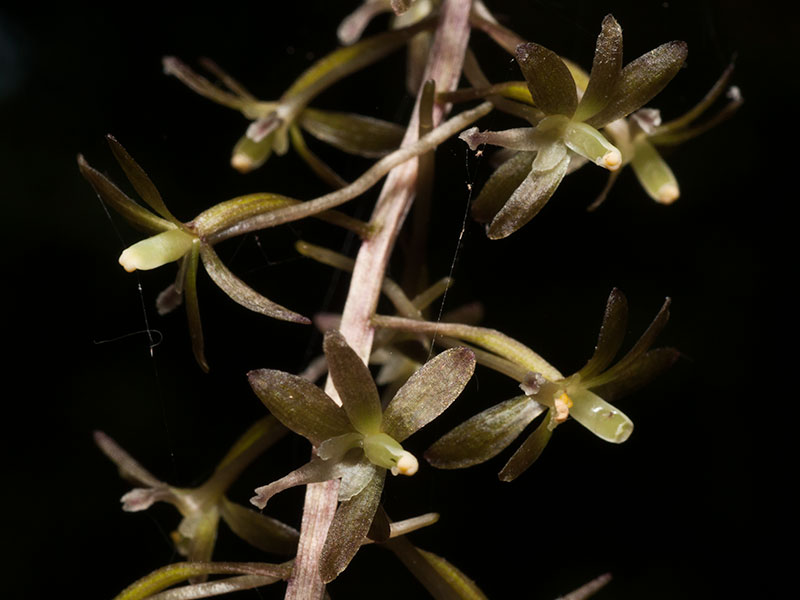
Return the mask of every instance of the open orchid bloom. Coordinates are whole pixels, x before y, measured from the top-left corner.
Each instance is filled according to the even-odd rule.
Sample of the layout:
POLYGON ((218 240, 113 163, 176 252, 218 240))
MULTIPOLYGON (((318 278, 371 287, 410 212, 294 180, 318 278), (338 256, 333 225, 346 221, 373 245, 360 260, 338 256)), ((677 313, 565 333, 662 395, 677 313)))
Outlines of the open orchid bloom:
POLYGON ((237 536, 263 551, 288 555, 295 551, 299 533, 291 527, 279 521, 230 501, 224 496, 228 488, 245 468, 266 449, 285 434, 285 429, 272 417, 268 416, 255 423, 234 445, 220 463, 212 476, 200 487, 189 489, 170 486, 152 475, 106 434, 95 431, 94 439, 100 448, 118 467, 122 476, 138 486, 121 497, 123 511, 134 512, 145 510, 157 502, 166 502, 175 506, 183 517, 172 537, 179 552, 191 562, 205 562, 211 559, 216 539, 219 520, 223 520, 237 536))
MULTIPOLYGON (((679 198, 680 190, 677 179, 656 148, 676 146, 703 133, 732 116, 744 102, 738 87, 729 85, 733 70, 732 63, 725 70, 719 79, 700 102, 683 115, 663 124, 660 111, 656 109, 644 108, 633 113, 626 119, 620 119, 608 124, 604 129, 605 133, 622 152, 622 166, 630 165, 641 186, 654 201, 663 204, 670 204, 679 198), (697 121, 724 93, 729 101, 713 116, 698 125, 697 121)), ((619 170, 611 173, 608 183, 603 191, 589 208, 594 209, 602 203, 619 175, 619 170)))
POLYGON ((268 485, 258 488, 252 503, 262 509, 274 494, 291 487, 340 478, 339 496, 340 504, 332 522, 321 558, 320 571, 324 581, 331 581, 347 566, 367 533, 377 510, 387 469, 394 474, 414 475, 419 467, 417 459, 400 445, 405 439, 442 413, 460 394, 474 371, 475 361, 473 352, 465 347, 447 350, 426 363, 410 378, 383 410, 375 383, 368 369, 337 330, 326 333, 323 347, 331 379, 342 401, 341 407, 319 388, 305 379, 280 371, 265 369, 250 372, 248 376, 254 391, 274 416, 286 426, 309 440, 316 449, 316 454, 309 463, 268 485))
MULTIPOLYGON (((169 312, 185 300, 194 357, 202 368, 207 371, 196 286, 197 269, 201 260, 206 271, 216 285, 237 303, 253 311, 276 319, 307 324, 310 320, 272 301, 258 293, 233 274, 222 262, 205 235, 214 216, 224 212, 225 206, 221 205, 202 214, 192 223, 182 223, 171 214, 157 189, 145 172, 116 139, 109 135, 107 139, 113 153, 133 187, 153 212, 149 211, 129 197, 100 172, 90 166, 82 156, 78 157, 79 168, 102 201, 114 209, 135 227, 152 236, 126 248, 118 260, 126 271, 154 269, 171 262, 180 262, 176 281, 159 295, 157 305, 160 315, 169 312)), ((232 200, 227 203, 234 210, 237 204, 258 202, 266 207, 279 208, 299 201, 273 194, 259 194, 232 200)))
POLYGON ((494 240, 507 237, 532 219, 550 199, 566 174, 588 160, 613 172, 620 167, 623 161, 622 152, 602 134, 599 129, 637 110, 661 91, 677 73, 686 58, 687 48, 684 42, 671 42, 658 47, 622 67, 622 31, 615 19, 609 14, 604 20, 598 39, 591 73, 582 94, 570 67, 554 52, 535 43, 524 43, 517 46, 515 57, 525 79, 532 102, 542 115, 530 120, 532 126, 496 132, 480 132, 476 127, 463 132, 460 137, 474 150, 484 143, 512 149, 517 152, 495 172, 484 187, 472 207, 473 218, 487 223, 487 235, 494 240))
POLYGON ((175 57, 164 57, 163 62, 165 73, 175 76, 194 91, 211 100, 239 111, 252 122, 233 150, 231 161, 233 167, 242 172, 249 172, 264 164, 274 151, 277 155, 284 155, 291 144, 317 175, 334 187, 342 187, 347 183, 308 148, 303 138, 301 130, 345 152, 369 158, 381 157, 399 147, 404 130, 398 125, 368 116, 309 108, 308 104, 321 92, 343 78, 379 60, 405 44, 414 36, 429 27, 429 23, 417 22, 406 27, 377 35, 346 47, 338 49, 316 62, 300 76, 278 101, 267 102, 258 100, 238 82, 224 72, 212 61, 204 60, 203 65, 222 82, 226 89, 217 86, 175 57))
POLYGON ((485 462, 507 447, 543 412, 546 416, 500 471, 500 479, 511 481, 523 472, 538 458, 556 427, 571 417, 605 441, 620 443, 627 440, 633 429, 633 423, 626 415, 608 402, 645 384, 671 365, 680 354, 672 348, 649 349, 669 318, 668 298, 649 327, 629 352, 616 364, 609 367, 620 348, 627 327, 627 301, 619 290, 614 289, 609 297, 595 352, 587 364, 579 371, 566 377, 533 350, 495 330, 458 324, 416 322, 406 319, 377 316, 373 321, 376 326, 438 335, 463 342, 476 344, 487 351, 475 350, 477 361, 518 380, 524 394, 498 404, 476 415, 444 436, 426 451, 425 458, 438 468, 462 468, 485 462))

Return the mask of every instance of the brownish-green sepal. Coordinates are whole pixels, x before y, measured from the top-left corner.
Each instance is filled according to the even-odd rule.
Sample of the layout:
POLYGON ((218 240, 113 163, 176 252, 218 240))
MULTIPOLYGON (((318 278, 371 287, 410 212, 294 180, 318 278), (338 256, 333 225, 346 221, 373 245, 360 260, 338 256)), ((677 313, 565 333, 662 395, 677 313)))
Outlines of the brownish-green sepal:
POLYGON ((223 497, 220 508, 222 518, 236 535, 253 546, 265 552, 290 555, 295 553, 299 537, 299 533, 293 528, 277 520, 258 512, 232 502, 223 497))
POLYGON ((262 369, 248 372, 248 379, 253 390, 273 415, 287 427, 310 440, 315 446, 326 440, 337 436, 352 430, 345 411, 338 406, 319 388, 307 380, 295 375, 276 370, 262 369))
POLYGON ((367 536, 372 540, 380 543, 388 540, 391 536, 391 522, 382 505, 380 505, 370 526, 367 536))
POLYGON ((622 29, 610 13, 604 18, 597 41, 590 78, 586 89, 578 105, 574 120, 582 121, 596 114, 606 106, 616 85, 622 68, 623 52, 622 29))
POLYGON ((628 310, 627 299, 621 291, 614 288, 609 296, 605 310, 596 348, 590 360, 579 372, 579 376, 585 380, 601 373, 610 365, 622 345, 626 331, 628 310))
POLYGON ((546 48, 534 43, 527 43, 516 46, 516 59, 527 82, 530 93, 536 106, 547 115, 558 114, 572 117, 575 112, 578 102, 575 82, 568 68, 558 55, 546 48))
POLYGON ((142 199, 159 215, 177 225, 182 225, 171 213, 167 208, 160 194, 155 186, 142 168, 130 155, 126 150, 110 133, 106 139, 117 161, 123 169, 128 179, 142 199))
MULTIPOLYGON (((434 595, 435 598, 445 600, 488 600, 487 597, 474 582, 461 571, 444 558, 430 552, 417 548, 419 553, 433 568, 446 584, 449 589, 446 595, 434 595)), ((431 588, 426 585, 426 588, 432 591, 431 588)), ((426 581, 421 580, 424 586, 426 581)))
POLYGON ((110 206, 135 227, 147 233, 158 233, 174 228, 172 223, 155 215, 135 202, 125 194, 113 183, 102 174, 90 166, 82 155, 78 155, 78 166, 83 177, 87 180, 103 202, 110 206))
POLYGON ((611 400, 625 396, 637 390, 656 378, 672 366, 681 355, 677 349, 667 347, 650 350, 642 355, 623 369, 613 373, 614 379, 604 384, 591 387, 592 391, 604 398, 611 400))
POLYGON ((522 183, 531 171, 531 166, 535 157, 536 153, 532 152, 517 152, 498 167, 487 181, 471 206, 471 216, 480 223, 488 223, 493 219, 513 193, 522 183))
POLYGON ((549 170, 536 173, 532 170, 512 194, 508 201, 498 213, 487 228, 487 236, 491 239, 501 239, 509 236, 536 216, 549 200, 566 174, 570 160, 567 154, 556 166, 549 170))
POLYGON ((552 431, 548 426, 548 419, 547 414, 543 420, 511 457, 506 464, 498 474, 499 479, 503 481, 509 482, 514 480, 532 465, 540 456, 550 439, 552 431))
MULTIPOLYGON (((671 298, 666 298, 661 308, 654 319, 630 351, 616 364, 596 378, 602 381, 603 384, 623 376, 636 362, 642 358, 651 347, 669 319, 669 307, 671 303, 671 298)), ((587 386, 591 384, 587 379, 585 382, 587 386)))
POLYGON ((203 371, 208 372, 209 366, 204 353, 204 339, 197 292, 196 278, 198 269, 200 248, 201 244, 195 243, 190 251, 184 259, 188 262, 184 273, 183 292, 193 355, 203 371))
POLYGON ((408 379, 386 408, 383 417, 382 430, 397 441, 401 442, 441 414, 460 394, 473 374, 476 362, 474 353, 468 348, 453 348, 443 352, 427 362, 408 379))
POLYGON ((445 469, 465 468, 485 462, 498 454, 514 441, 531 422, 542 412, 543 408, 529 397, 522 395, 500 403, 472 417, 446 434, 431 446, 424 454, 427 461, 435 467, 445 469))
POLYGON ((355 555, 367 535, 379 505, 385 477, 386 469, 370 464, 374 474, 361 492, 339 505, 330 526, 320 559, 320 575, 324 583, 332 581, 344 570, 355 555))
POLYGON ((253 311, 276 319, 298 323, 307 324, 312 323, 309 319, 281 306, 258 293, 243 282, 227 269, 213 249, 208 244, 202 244, 200 254, 206 271, 217 286, 221 289, 232 299, 239 304, 253 311))
POLYGON ((613 121, 626 116, 638 109, 658 94, 680 70, 686 58, 688 51, 687 43, 680 41, 674 41, 662 45, 634 60, 622 69, 617 83, 604 109, 585 121, 594 128, 599 128, 613 121))
POLYGON ((365 434, 380 432, 382 413, 379 395, 374 381, 368 368, 347 342, 339 331, 334 330, 326 333, 323 346, 327 361, 329 373, 349 419, 355 429, 365 434))
POLYGON ((393 123, 370 117, 356 114, 321 110, 309 108, 300 113, 299 124, 313 136, 345 152, 369 158, 381 157, 398 148, 404 134, 404 128, 393 123))

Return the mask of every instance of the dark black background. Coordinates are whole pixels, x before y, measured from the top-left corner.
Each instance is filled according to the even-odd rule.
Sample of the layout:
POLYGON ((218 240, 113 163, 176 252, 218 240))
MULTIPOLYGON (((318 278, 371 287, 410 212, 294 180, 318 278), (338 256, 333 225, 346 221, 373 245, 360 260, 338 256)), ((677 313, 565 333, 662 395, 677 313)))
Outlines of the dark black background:
MULTIPOLYGON (((384 505, 395 520, 431 510, 443 514, 438 525, 413 536, 414 543, 451 559, 493 598, 555 598, 602 572, 612 571, 616 580, 597 598, 782 598, 784 566, 777 551, 791 520, 782 486, 797 473, 777 427, 795 398, 778 356, 792 352, 788 306, 796 270, 789 266, 794 239, 787 209, 795 200, 792 155, 781 144, 791 138, 797 91, 791 63, 799 21, 768 3, 707 1, 693 2, 491 2, 499 17, 522 35, 588 66, 601 18, 611 11, 623 26, 627 61, 672 38, 689 42, 689 60, 669 88, 654 103, 668 119, 693 106, 737 53, 735 81, 747 100, 737 117, 667 156, 681 184, 682 198, 670 208, 655 205, 626 171, 600 211, 584 211, 606 179, 590 167, 567 179, 542 214, 510 240, 489 243, 478 225, 469 222, 453 273, 457 281, 445 308, 480 299, 486 309, 485 324, 512 333, 569 374, 591 354, 606 295, 614 285, 626 292, 631 306, 630 343, 641 333, 667 295, 673 298, 672 320, 661 341, 684 354, 671 373, 619 405, 636 423, 635 433, 622 447, 605 444, 572 422, 560 428, 539 463, 512 485, 496 480, 503 457, 469 471, 437 472, 425 465, 413 480, 389 480, 384 505)), ((266 366, 298 372, 319 350, 320 335, 308 328, 262 319, 233 304, 201 274, 200 295, 211 375, 203 375, 192 360, 182 311, 158 318, 153 300, 174 275, 172 266, 131 276, 116 265, 116 256, 139 235, 114 214, 110 218, 76 170, 77 152, 118 182, 123 180, 103 137, 112 132, 148 172, 175 214, 186 220, 216 202, 253 191, 273 191, 308 200, 327 191, 294 155, 273 158, 258 172, 242 177, 228 166, 230 150, 247 125, 241 115, 199 97, 161 72, 160 57, 171 53, 195 65, 199 56, 210 56, 263 99, 276 99, 300 72, 335 46, 335 26, 356 2, 296 2, 214 6, 129 4, 99 9, 79 2, 47 9, 33 4, 0 8, 0 163, 2 167, 6 443, 3 500, 14 567, 7 571, 8 597, 111 597, 139 576, 178 558, 167 536, 178 520, 168 505, 132 516, 119 510, 118 498, 127 488, 92 443, 91 430, 104 429, 163 480, 187 487, 202 482, 229 445, 264 409, 246 385, 245 371, 266 366), (147 328, 160 343, 150 352, 147 328)), ((234 271, 268 297, 304 314, 341 308, 348 280, 297 256, 291 244, 301 238, 353 254, 355 242, 316 223, 303 222, 224 243, 218 251, 234 271)), ((443 277, 450 270, 471 182, 480 185, 491 171, 454 140, 440 149, 431 273, 443 277)), ((400 53, 318 97, 318 107, 355 110, 403 123, 413 105, 396 76, 404 62, 400 53)), ((369 547, 329 589, 332 597, 409 598, 425 594, 388 552, 369 547)), ((417 453, 462 419, 515 393, 514 385, 482 370, 461 402, 407 444, 417 453)), ((230 498, 245 503, 253 487, 276 478, 307 460, 307 442, 286 438, 231 490, 230 498)), ((519 79, 514 63, 478 33, 472 36, 491 79, 519 79)), ((222 527, 217 559, 261 560, 222 527)), ((294 489, 275 499, 270 510, 296 525, 303 491, 294 489)), ((369 164, 314 146, 351 179, 369 164)), ((375 192, 347 209, 366 219, 375 192)), ((282 597, 279 586, 240 597, 282 597)))

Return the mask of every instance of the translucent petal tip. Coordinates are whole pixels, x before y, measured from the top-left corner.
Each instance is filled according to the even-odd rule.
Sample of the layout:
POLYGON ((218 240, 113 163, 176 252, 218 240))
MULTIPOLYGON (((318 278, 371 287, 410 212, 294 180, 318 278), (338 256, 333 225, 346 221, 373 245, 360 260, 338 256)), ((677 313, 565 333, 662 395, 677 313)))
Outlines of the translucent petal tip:
POLYGON ((678 186, 673 183, 665 183, 659 188, 657 196, 657 201, 662 204, 670 204, 677 200, 680 194, 678 186))

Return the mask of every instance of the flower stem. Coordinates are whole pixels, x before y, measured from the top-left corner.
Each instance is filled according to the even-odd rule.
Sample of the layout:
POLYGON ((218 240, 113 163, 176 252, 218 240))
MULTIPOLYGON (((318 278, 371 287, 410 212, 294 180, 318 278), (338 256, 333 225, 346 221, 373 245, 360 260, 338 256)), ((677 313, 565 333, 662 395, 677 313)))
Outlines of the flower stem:
MULTIPOLYGON (((352 348, 366 362, 370 352, 374 332, 370 320, 377 304, 386 266, 400 228, 413 200, 417 174, 417 160, 408 160, 393 168, 387 178, 370 222, 376 227, 376 234, 363 242, 358 254, 342 318, 341 331, 352 348)), ((313 600, 322 598, 325 589, 318 572, 319 557, 337 504, 338 481, 309 485, 307 488, 298 554, 285 598, 289 600, 313 600)), ((470 32, 469 23, 471 0, 445 0, 436 32, 434 43, 423 81, 434 79, 438 90, 451 91, 457 85, 470 32)), ((418 138, 418 95, 417 104, 403 142, 404 146, 412 145, 418 138)), ((434 126, 444 117, 445 107, 437 106, 433 114, 434 126)), ((329 379, 326 390, 334 399, 338 398, 329 379)))

